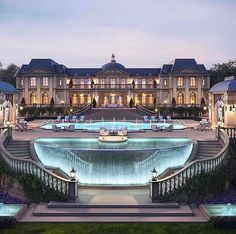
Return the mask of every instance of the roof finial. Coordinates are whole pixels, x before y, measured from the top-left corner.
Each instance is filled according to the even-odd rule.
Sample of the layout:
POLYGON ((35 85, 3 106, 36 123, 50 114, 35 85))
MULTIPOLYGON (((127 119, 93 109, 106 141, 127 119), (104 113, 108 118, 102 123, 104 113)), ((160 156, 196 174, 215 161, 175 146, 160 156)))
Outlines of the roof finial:
POLYGON ((111 58, 111 63, 116 63, 115 56, 113 52, 111 58))

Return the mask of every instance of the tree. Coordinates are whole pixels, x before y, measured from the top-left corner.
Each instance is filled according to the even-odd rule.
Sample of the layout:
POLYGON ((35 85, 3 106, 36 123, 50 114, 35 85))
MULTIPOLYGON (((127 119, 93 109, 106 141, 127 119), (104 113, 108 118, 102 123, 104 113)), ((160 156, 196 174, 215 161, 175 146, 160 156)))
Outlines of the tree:
POLYGON ((97 102, 96 104, 96 99, 94 97, 92 103, 93 108, 96 108, 97 102))
POLYGON ((153 81, 153 88, 157 88, 157 83, 155 79, 153 81))
POLYGON ((228 60, 230 61, 220 64, 221 63, 215 64, 214 64, 212 68, 209 70, 210 76, 210 86, 212 86, 217 83, 224 80, 224 77, 236 75, 236 60, 228 60))
POLYGON ((54 101, 53 96, 50 101, 50 106, 53 107, 54 107, 55 102, 54 101))
POLYGON ((93 78, 91 81, 91 87, 93 90, 94 84, 95 84, 93 78))
POLYGON ((176 101, 174 97, 172 99, 172 106, 176 107, 174 106, 176 106, 176 101))
POLYGON ((133 79, 132 84, 134 90, 135 87, 135 81, 133 79))
POLYGON ((131 97, 129 104, 130 108, 133 108, 134 106, 134 102, 132 98, 131 97))
POLYGON ((5 81, 10 83, 15 86, 16 84, 16 78, 15 80, 16 75, 19 70, 19 66, 18 68, 17 65, 13 64, 13 63, 9 65, 8 66, 6 69, 2 69, 2 64, 0 61, 0 79, 4 80, 5 81))

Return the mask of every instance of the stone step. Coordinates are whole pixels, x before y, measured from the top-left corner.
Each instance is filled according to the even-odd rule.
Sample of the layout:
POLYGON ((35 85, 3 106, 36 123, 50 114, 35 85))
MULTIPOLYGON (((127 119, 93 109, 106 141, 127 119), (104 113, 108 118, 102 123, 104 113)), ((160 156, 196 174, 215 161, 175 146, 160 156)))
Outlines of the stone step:
POLYGON ((76 203, 60 202, 56 202, 52 201, 47 204, 47 208, 68 208, 72 209, 79 208, 147 208, 151 209, 155 208, 178 208, 181 206, 176 202, 164 202, 158 203, 140 204, 128 204, 123 203, 111 204, 106 204, 108 203, 103 204, 99 203, 95 204, 84 204, 76 203))
POLYGON ((49 216, 47 217, 53 216, 57 217, 58 216, 64 216, 62 217, 71 216, 110 216, 116 217, 123 216, 140 216, 144 217, 151 216, 153 217, 158 216, 176 217, 181 216, 194 216, 194 214, 191 208, 187 205, 182 205, 181 204, 179 208, 142 208, 138 207, 120 208, 116 207, 104 208, 48 208, 46 204, 39 204, 35 209, 33 212, 33 216, 44 216, 42 217, 49 216))

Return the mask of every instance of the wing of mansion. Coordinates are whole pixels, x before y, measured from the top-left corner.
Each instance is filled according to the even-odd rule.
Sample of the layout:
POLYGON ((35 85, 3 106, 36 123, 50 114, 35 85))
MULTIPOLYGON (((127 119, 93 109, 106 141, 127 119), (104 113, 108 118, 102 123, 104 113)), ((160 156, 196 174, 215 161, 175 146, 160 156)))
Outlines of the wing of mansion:
POLYGON ((69 68, 50 59, 32 59, 29 64, 22 65, 21 69, 17 75, 17 90, 20 96, 20 100, 27 105, 37 104, 38 105, 48 105, 52 102, 56 105, 68 105, 72 106, 89 104, 95 99, 98 106, 102 107, 110 105, 124 107, 128 106, 132 98, 135 105, 140 104, 145 106, 162 105, 170 105, 174 103, 177 105, 198 105, 202 102, 208 103, 208 94, 210 82, 209 74, 203 64, 199 64, 193 59, 175 59, 171 64, 165 64, 160 68, 127 68, 123 65, 117 62, 113 53, 110 63, 107 63, 100 68, 69 68))

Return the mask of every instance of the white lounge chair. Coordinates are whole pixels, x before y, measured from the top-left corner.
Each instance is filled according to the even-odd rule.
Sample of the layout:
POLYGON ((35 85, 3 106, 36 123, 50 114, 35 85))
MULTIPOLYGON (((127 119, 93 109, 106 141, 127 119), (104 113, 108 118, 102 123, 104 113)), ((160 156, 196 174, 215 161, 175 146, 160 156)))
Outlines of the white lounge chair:
POLYGON ((149 122, 149 120, 148 116, 143 116, 143 121, 145 122, 149 122))
POLYGON ((65 122, 69 122, 69 116, 65 116, 64 121, 65 122))
POLYGON ((85 120, 85 116, 80 116, 80 117, 79 121, 82 122, 86 121, 85 120))
POLYGON ((163 116, 160 115, 159 117, 159 121, 162 122, 164 122, 164 120, 163 116))
POLYGON ((75 122, 76 124, 77 120, 77 116, 75 115, 73 116, 72 117, 71 122, 75 122))
POLYGON ((167 115, 166 118, 167 118, 167 122, 173 122, 173 120, 172 120, 170 115, 167 115))
POLYGON ((70 125, 66 128, 65 129, 66 131, 70 131, 71 132, 75 130, 75 125, 70 125))
POLYGON ((58 123, 62 121, 62 116, 60 115, 58 115, 56 120, 54 121, 58 123))
POLYGON ((108 136, 109 134, 109 130, 108 130, 104 128, 100 128, 99 131, 99 136, 108 136))
POLYGON ((170 126, 164 127, 164 129, 162 130, 167 131, 173 131, 173 124, 168 125, 170 126))
POLYGON ((52 130, 57 132, 61 131, 61 127, 58 126, 54 124, 52 126, 52 130))
POLYGON ((157 132, 162 130, 160 126, 155 125, 151 125, 151 129, 152 131, 156 131, 157 132))
POLYGON ((119 136, 127 136, 128 135, 128 131, 127 128, 123 128, 119 130, 117 134, 119 136))
POLYGON ((156 117, 154 116, 152 116, 150 117, 152 122, 157 122, 158 121, 156 117))

